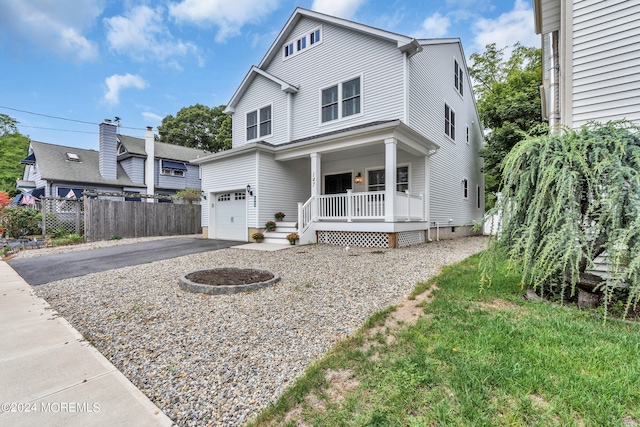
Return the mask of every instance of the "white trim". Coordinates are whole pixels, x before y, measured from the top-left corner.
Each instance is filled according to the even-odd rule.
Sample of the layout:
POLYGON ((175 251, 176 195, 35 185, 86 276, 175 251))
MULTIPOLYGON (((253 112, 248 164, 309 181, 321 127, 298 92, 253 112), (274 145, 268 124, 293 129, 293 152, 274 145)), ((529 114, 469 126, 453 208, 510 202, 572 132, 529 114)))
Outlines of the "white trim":
POLYGON ((464 88, 465 84, 461 82, 467 79, 464 79, 465 71, 461 65, 461 61, 458 61, 457 57, 453 55, 454 63, 454 83, 453 87, 455 91, 461 99, 464 99, 464 94, 465 90, 464 88), (456 76, 455 73, 455 64, 457 64, 458 71, 458 75, 456 76), (458 81, 458 88, 455 87, 455 80, 457 77, 458 81), (460 92, 460 86, 462 86, 462 91, 462 95, 460 92), (462 78, 460 78, 460 73, 462 73, 462 78))
POLYGON ((461 187, 460 188, 462 192, 462 198, 465 200, 469 200, 469 179, 465 176, 464 175, 461 179, 460 183, 461 187), (465 197, 465 181, 466 183, 466 193, 467 193, 465 197))
POLYGON ((359 74, 343 79, 336 83, 319 88, 319 125, 320 127, 341 122, 341 121, 348 120, 352 118, 364 116, 364 73, 359 74), (342 108, 343 98, 343 84, 358 78, 360 79, 360 111, 361 112, 344 117, 342 108), (338 118, 324 122, 322 120, 322 95, 323 91, 337 86, 338 90, 337 98, 338 112, 338 118))
POLYGON ((257 108, 252 110, 245 113, 245 143, 252 142, 273 136, 273 126, 274 118, 273 103, 270 103, 257 108), (260 135, 260 124, 261 126, 260 117, 260 111, 266 107, 270 107, 271 112, 271 116, 270 120, 271 124, 271 133, 264 135, 260 135), (247 139, 247 128, 248 130, 247 121, 247 116, 252 113, 256 111, 256 127, 257 125, 256 133, 256 137, 252 139, 247 139))

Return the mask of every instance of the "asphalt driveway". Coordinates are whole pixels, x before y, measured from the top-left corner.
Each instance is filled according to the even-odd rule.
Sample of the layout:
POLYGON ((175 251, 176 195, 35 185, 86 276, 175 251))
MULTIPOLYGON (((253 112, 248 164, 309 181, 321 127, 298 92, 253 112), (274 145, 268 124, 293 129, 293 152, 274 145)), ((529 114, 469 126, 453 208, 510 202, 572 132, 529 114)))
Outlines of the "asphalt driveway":
POLYGON ((40 285, 54 281, 122 267, 149 263, 154 261, 178 257, 185 255, 221 249, 241 244, 241 242, 187 237, 189 238, 174 238, 137 243, 83 251, 79 251, 62 254, 11 260, 7 262, 29 285, 40 285))

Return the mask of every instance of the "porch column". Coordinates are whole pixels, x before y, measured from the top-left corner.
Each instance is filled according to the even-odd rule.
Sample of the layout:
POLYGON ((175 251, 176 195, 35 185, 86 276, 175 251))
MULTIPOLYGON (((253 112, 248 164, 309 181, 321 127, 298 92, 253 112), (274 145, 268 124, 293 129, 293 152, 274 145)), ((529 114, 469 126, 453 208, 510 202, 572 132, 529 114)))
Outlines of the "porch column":
POLYGON ((385 147, 385 222, 394 222, 395 218, 394 202, 395 202, 397 158, 397 142, 396 138, 384 139, 385 147))
POLYGON ((312 220, 317 221, 319 216, 318 203, 318 198, 321 194, 321 153, 310 153, 311 167, 311 195, 313 198, 311 207, 312 211, 312 220))
POLYGON ((423 201, 424 201, 423 212, 423 221, 427 221, 428 230, 430 230, 430 223, 429 225, 430 217, 430 154, 424 157, 425 175, 425 189, 423 201))

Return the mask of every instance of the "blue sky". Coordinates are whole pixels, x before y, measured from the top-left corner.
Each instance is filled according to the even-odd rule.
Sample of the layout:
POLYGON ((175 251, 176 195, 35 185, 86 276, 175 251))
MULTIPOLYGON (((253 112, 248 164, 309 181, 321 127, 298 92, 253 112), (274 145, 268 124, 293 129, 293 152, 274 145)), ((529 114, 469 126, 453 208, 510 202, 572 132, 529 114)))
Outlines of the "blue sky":
POLYGON ((199 103, 211 106, 226 104, 252 65, 257 65, 297 6, 307 8, 413 37, 460 37, 467 57, 474 52, 481 52, 486 44, 495 42, 500 46, 511 46, 518 41, 527 46, 539 46, 539 37, 534 34, 531 0, 309 0, 297 2, 286 0, 172 0, 160 1, 130 0, 1 0, 0 5, 0 112, 18 119, 20 132, 38 141, 84 148, 98 149, 97 124, 106 118, 121 117, 122 134, 143 137, 145 126, 157 127, 166 115, 175 114, 183 107, 199 103))

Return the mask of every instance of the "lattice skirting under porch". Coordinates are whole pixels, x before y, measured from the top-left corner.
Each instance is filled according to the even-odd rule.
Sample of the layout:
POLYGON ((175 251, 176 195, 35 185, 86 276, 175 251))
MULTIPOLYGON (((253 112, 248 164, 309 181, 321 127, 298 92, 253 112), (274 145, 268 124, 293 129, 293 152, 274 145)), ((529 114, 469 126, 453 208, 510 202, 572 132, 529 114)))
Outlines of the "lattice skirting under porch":
POLYGON ((397 238, 397 247, 403 247, 411 245, 425 243, 424 231, 417 230, 395 233, 391 233, 391 240, 389 233, 377 232, 352 232, 330 231, 318 231, 318 243, 323 243, 343 246, 366 247, 377 247, 386 248, 393 247, 397 238))

